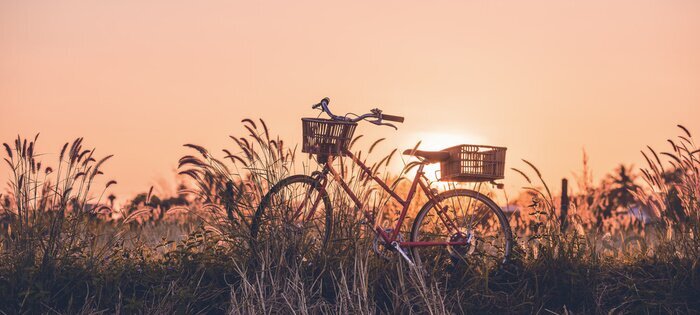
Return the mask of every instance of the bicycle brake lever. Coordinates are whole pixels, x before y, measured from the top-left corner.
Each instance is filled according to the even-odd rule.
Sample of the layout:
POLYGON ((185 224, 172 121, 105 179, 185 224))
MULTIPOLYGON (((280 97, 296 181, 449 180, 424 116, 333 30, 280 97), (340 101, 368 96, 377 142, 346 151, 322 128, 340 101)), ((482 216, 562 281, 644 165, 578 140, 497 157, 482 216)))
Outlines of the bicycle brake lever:
POLYGON ((398 128, 394 125, 390 123, 386 123, 379 121, 381 120, 377 120, 375 121, 369 121, 372 123, 376 125, 380 125, 387 126, 394 128, 396 130, 398 130, 398 128))

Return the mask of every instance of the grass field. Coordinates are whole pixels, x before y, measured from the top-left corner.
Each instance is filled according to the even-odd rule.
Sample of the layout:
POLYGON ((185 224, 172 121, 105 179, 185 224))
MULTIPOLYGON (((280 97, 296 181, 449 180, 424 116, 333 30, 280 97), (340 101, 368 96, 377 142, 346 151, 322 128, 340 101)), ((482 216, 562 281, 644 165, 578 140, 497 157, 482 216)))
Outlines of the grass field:
MULTIPOLYGON (((250 135, 232 138, 232 147, 217 155, 198 145, 188 144, 193 153, 180 159, 181 190, 163 198, 148 192, 117 208, 110 204, 109 187, 116 184, 99 170, 111 157, 98 157, 80 138, 61 147, 59 161, 43 161, 36 154, 37 138, 21 139, 4 145, 6 166, 12 175, 1 198, 0 221, 0 310, 4 313, 140 313, 157 314, 228 313, 232 314, 401 313, 456 314, 465 313, 576 313, 700 313, 700 204, 700 154, 689 131, 682 127, 666 149, 645 148, 643 154, 649 164, 637 172, 621 166, 598 184, 591 181, 585 158, 563 231, 560 215, 560 196, 543 179, 537 167, 525 161, 517 171, 531 185, 509 201, 509 219, 517 244, 511 262, 500 267, 486 260, 472 259, 468 264, 454 262, 438 248, 428 261, 415 269, 391 252, 386 260, 371 252, 374 237, 337 186, 330 186, 334 215, 333 244, 321 255, 307 256, 292 232, 281 230, 275 236, 250 240, 250 218, 270 186, 288 175, 315 171, 312 160, 278 137, 273 137, 263 121, 243 120, 250 135)), ((387 203, 387 195, 374 189, 354 166, 338 165, 354 190, 386 221, 391 221, 397 206, 387 203)), ((388 166, 397 153, 375 158, 371 155, 376 142, 357 152, 362 160, 377 161, 370 168, 401 192, 406 191, 412 164, 399 174, 388 172, 388 166)), ((426 199, 422 196, 412 205, 411 218, 426 199)), ((484 184, 478 188, 485 194, 502 194, 484 184)), ((410 223, 400 233, 408 236, 410 223)))

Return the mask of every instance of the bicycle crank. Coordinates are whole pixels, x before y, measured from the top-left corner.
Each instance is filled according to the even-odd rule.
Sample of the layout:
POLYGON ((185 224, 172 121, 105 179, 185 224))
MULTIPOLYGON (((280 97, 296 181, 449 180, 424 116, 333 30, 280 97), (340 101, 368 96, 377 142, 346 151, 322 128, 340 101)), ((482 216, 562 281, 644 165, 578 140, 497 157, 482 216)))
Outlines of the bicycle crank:
MULTIPOLYGON (((380 257, 386 260, 390 260, 392 256, 394 249, 390 244, 385 244, 384 239, 377 235, 373 241, 372 248, 375 253, 380 257)), ((400 232, 397 236, 397 241, 403 242, 404 240, 403 236, 400 232)), ((390 235, 394 231, 390 227, 384 230, 386 234, 390 235)))
POLYGON ((399 242, 395 241, 393 242, 392 243, 392 247, 399 252, 404 259, 411 267, 415 267, 415 266, 414 262, 410 259, 405 251, 400 247, 399 242))

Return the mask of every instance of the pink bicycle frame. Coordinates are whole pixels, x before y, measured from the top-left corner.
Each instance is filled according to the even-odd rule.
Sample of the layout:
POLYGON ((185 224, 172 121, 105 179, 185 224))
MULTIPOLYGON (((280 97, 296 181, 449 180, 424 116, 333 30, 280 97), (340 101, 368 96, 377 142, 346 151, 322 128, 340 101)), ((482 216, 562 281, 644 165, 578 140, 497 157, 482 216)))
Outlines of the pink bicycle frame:
MULTIPOLYGON (((352 159, 355 164, 359 166, 364 173, 371 178, 396 201, 403 207, 396 224, 391 233, 387 233, 385 229, 375 224, 375 219, 373 215, 358 198, 339 174, 332 165, 334 159, 329 157, 324 166, 324 174, 329 172, 351 199, 357 207, 364 215, 368 223, 372 224, 375 232, 388 244, 396 242, 403 247, 417 247, 459 245, 466 245, 466 241, 455 242, 441 241, 398 241, 398 235, 412 200, 414 198, 419 186, 429 199, 435 202, 433 204, 439 204, 437 197, 427 184, 423 171, 425 164, 421 163, 405 199, 397 194, 380 178, 373 174, 369 167, 368 167, 353 154, 345 149, 344 154, 352 159)), ((447 216, 444 209, 436 207, 436 211, 440 219, 450 232, 454 233, 459 231, 451 218, 447 216)), ((305 220, 312 218, 315 211, 321 199, 322 194, 319 194, 314 203, 305 220)), ((321 189, 324 193, 327 181, 323 180, 321 183, 321 189)), ((299 215, 306 202, 306 199, 298 210, 295 216, 299 215)))

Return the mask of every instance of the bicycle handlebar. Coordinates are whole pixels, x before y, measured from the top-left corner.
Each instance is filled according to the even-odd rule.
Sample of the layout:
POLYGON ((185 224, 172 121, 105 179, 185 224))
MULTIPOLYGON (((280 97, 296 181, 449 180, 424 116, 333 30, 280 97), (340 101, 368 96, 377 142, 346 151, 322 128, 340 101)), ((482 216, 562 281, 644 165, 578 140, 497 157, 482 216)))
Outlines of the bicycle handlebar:
POLYGON ((322 112, 324 112, 329 115, 331 119, 335 120, 344 121, 352 121, 352 120, 348 118, 343 116, 339 116, 332 114, 332 113, 328 107, 328 105, 330 101, 328 97, 324 97, 319 103, 312 106, 312 109, 317 109, 320 107, 322 112))
POLYGON ((384 120, 392 121, 400 123, 403 123, 404 121, 404 117, 391 115, 383 114, 382 113, 381 118, 384 120))
POLYGON ((339 116, 332 114, 328 106, 330 100, 328 97, 324 97, 319 103, 312 106, 312 109, 316 109, 321 108, 321 111, 329 115, 330 119, 341 121, 356 122, 370 118, 376 118, 376 120, 368 122, 378 125, 383 125, 392 127, 398 129, 397 127, 389 123, 381 122, 384 120, 401 123, 405 122, 404 121, 404 117, 392 115, 383 114, 381 110, 376 108, 371 110, 371 112, 366 114, 360 115, 355 118, 350 118, 346 116, 339 116))

